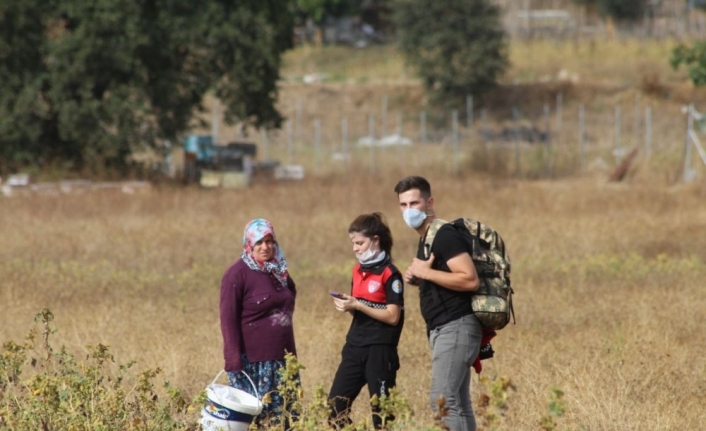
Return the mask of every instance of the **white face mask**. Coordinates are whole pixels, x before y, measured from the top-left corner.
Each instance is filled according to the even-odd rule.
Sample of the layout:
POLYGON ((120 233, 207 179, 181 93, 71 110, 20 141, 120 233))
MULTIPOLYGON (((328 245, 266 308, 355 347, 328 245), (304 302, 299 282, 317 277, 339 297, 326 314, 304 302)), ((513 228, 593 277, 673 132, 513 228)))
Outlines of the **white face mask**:
POLYGON ((372 243, 369 248, 365 251, 361 253, 356 253, 356 256, 360 263, 364 264, 372 263, 383 260, 385 256, 385 252, 373 247, 372 243))
POLYGON ((362 253, 356 253, 354 256, 358 258, 358 262, 363 263, 367 263, 373 261, 377 257, 380 252, 380 250, 373 248, 373 244, 370 244, 370 247, 362 253))
POLYGON ((418 209, 414 208, 408 208, 403 211, 403 218, 406 224, 411 228, 416 229, 422 225, 427 217, 426 213, 418 209))

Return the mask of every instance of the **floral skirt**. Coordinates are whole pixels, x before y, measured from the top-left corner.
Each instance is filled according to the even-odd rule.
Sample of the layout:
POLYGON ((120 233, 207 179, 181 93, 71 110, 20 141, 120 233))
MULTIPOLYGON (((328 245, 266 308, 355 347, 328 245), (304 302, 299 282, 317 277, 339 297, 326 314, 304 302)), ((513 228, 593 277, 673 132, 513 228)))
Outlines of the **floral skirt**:
MULTIPOLYGON (((251 378, 257 389, 257 395, 255 392, 253 386, 245 375, 241 372, 227 372, 230 386, 246 392, 263 400, 263 409, 260 415, 255 418, 255 423, 261 423, 267 421, 272 424, 278 424, 283 413, 283 408, 284 400, 278 389, 281 381, 279 370, 285 367, 285 360, 273 360, 258 362, 249 362, 244 354, 242 355, 243 371, 251 378)), ((290 394, 287 409, 292 419, 296 420, 298 413, 292 408, 291 404, 297 394, 290 394)), ((296 375, 295 379, 299 384, 300 376, 296 375)))

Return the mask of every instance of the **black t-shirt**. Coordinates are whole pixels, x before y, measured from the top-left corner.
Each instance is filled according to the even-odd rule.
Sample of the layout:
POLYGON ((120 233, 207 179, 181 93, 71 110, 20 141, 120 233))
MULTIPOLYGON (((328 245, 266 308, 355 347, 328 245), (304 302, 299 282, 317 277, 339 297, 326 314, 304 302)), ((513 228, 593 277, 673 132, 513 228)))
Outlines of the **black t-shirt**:
POLYGON ((398 345, 404 322, 404 293, 402 276, 399 270, 387 260, 379 265, 365 270, 375 274, 381 274, 388 268, 387 278, 385 282, 385 302, 373 302, 365 299, 357 298, 360 302, 374 308, 385 309, 387 304, 395 304, 401 306, 401 313, 397 325, 393 326, 375 319, 360 311, 355 312, 346 340, 349 344, 357 346, 365 346, 379 344, 389 344, 394 346, 398 345))
MULTIPOLYGON (((460 292, 451 290, 426 280, 422 280, 419 287, 420 297, 420 309, 427 326, 427 330, 430 331, 437 327, 466 315, 472 314, 471 305, 471 292, 460 292)), ((462 253, 468 253, 471 246, 466 238, 451 225, 445 224, 438 231, 430 248, 435 258, 432 269, 451 272, 446 262, 462 253)), ((424 236, 419 242, 417 258, 425 260, 424 249, 424 236)))

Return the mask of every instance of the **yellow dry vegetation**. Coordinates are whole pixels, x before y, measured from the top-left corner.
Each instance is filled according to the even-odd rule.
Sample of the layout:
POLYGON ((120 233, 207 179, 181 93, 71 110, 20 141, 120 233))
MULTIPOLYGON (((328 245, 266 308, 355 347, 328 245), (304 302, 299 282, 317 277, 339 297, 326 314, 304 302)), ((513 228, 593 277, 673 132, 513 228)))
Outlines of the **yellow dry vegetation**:
MULTIPOLYGON (((350 320, 334 311, 328 290, 346 291, 354 258, 347 236, 347 224, 361 212, 381 211, 387 215, 395 239, 394 258, 405 269, 416 246, 415 233, 403 224, 392 188, 406 170, 383 166, 374 176, 358 171, 288 183, 259 183, 249 189, 235 191, 158 187, 141 194, 128 195, 108 190, 61 196, 18 196, 0 200, 0 341, 19 340, 33 324, 33 316, 47 306, 55 315, 54 347, 63 344, 81 356, 88 345, 107 344, 118 362, 136 360, 139 368, 162 367, 165 378, 193 395, 208 385, 222 366, 218 308, 220 276, 239 255, 243 225, 256 216, 273 221, 299 291, 294 321, 305 392, 309 398, 318 384, 329 389, 350 320)), ((512 382, 498 429, 519 430, 539 429, 554 390, 562 390, 567 414, 557 419, 560 429, 621 430, 696 430, 706 422, 702 401, 706 394, 706 339, 702 336, 706 310, 703 280, 706 275, 706 188, 701 182, 687 186, 608 184, 603 180, 579 178, 553 182, 508 180, 468 174, 456 176, 429 169, 439 216, 474 216, 503 233, 513 258, 517 324, 503 329, 493 343, 497 357, 484 362, 485 383, 472 379, 475 403, 494 381, 512 382)), ((433 423, 426 403, 429 384, 429 352, 414 286, 406 288, 406 322, 400 346, 399 390, 409 401, 419 423, 433 423)), ((354 419, 365 421, 367 396, 363 393, 356 405, 354 419)))

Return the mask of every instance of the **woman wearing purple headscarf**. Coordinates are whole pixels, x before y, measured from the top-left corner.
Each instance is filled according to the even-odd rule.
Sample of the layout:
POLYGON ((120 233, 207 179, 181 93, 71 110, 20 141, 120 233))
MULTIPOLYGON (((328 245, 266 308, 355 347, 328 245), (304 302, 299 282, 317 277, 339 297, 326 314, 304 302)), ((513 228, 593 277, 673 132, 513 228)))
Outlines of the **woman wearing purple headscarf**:
POLYGON ((278 424, 282 415, 282 398, 276 389, 281 380, 277 371, 285 365, 285 354, 289 352, 296 355, 296 350, 292 322, 296 293, 295 283, 288 274, 287 262, 276 238, 272 224, 264 219, 254 219, 246 225, 243 238, 243 251, 240 257, 224 274, 221 285, 220 300, 220 316, 224 347, 225 366, 231 386, 255 395, 252 386, 242 371, 252 379, 261 397, 266 394, 262 413, 254 421, 261 423, 266 420, 278 424))

